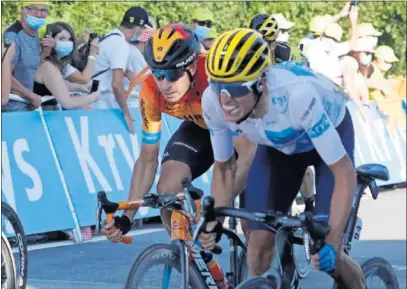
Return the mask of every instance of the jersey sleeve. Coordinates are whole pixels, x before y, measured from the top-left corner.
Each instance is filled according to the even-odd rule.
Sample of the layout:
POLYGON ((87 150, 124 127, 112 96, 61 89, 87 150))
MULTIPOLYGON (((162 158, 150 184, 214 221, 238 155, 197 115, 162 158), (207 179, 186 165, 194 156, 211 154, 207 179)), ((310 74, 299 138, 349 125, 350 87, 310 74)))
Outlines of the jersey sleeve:
POLYGON ((289 107, 290 116, 295 126, 304 129, 307 133, 317 151, 324 162, 328 165, 332 165, 341 159, 346 153, 340 137, 334 126, 326 113, 322 102, 318 96, 318 91, 310 85, 301 85, 294 88, 291 92, 289 107))
POLYGON ((156 94, 154 89, 149 81, 144 81, 141 87, 140 94, 140 110, 142 122, 142 142, 146 144, 155 144, 159 142, 161 135, 161 113, 159 105, 156 94))
POLYGON ((215 96, 210 87, 208 87, 204 92, 202 98, 202 106, 204 119, 208 127, 210 134, 211 142, 213 150, 214 155, 214 159, 219 162, 225 162, 229 160, 232 156, 234 151, 232 131, 228 128, 224 120, 223 121, 220 114, 219 116, 220 109, 216 105, 215 100, 215 96))

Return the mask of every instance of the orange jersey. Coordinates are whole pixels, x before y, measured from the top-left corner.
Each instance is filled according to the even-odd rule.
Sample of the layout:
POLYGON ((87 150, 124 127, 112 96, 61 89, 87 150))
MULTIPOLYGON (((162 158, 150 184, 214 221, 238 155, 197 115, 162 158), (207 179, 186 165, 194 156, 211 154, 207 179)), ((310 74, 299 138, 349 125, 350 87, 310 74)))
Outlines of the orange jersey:
POLYGON ((176 103, 170 103, 166 102, 164 97, 159 90, 154 78, 151 74, 147 76, 141 87, 140 94, 140 109, 142 120, 142 139, 144 143, 151 144, 157 143, 159 141, 161 134, 161 113, 165 113, 183 120, 192 121, 199 126, 203 128, 207 128, 202 115, 201 99, 204 91, 208 86, 208 82, 205 67, 206 54, 197 56, 197 71, 194 77, 194 85, 182 99, 176 103))

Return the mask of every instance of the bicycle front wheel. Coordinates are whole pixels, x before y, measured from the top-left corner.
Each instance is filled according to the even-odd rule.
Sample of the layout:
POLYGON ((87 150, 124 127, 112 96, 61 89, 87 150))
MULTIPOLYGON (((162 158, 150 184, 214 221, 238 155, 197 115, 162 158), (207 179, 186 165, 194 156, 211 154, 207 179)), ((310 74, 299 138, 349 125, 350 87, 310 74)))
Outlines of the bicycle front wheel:
POLYGON ((15 274, 16 276, 14 259, 12 253, 11 248, 7 239, 2 232, 1 245, 1 289, 15 289, 16 287, 16 281, 15 274))
POLYGON ((19 218, 17 214, 13 208, 8 204, 2 201, 1 203, 2 225, 2 230, 4 233, 5 225, 9 222, 14 231, 14 235, 9 239, 10 247, 18 249, 19 256, 15 258, 16 273, 16 277, 18 281, 18 289, 25 289, 27 284, 28 270, 28 264, 27 241, 23 227, 19 218), (4 216, 6 220, 2 220, 4 216))
POLYGON ((245 281, 235 288, 238 289, 277 289, 277 285, 272 280, 262 277, 256 277, 245 281))
MULTIPOLYGON (((125 289, 178 289, 183 288, 183 276, 181 270, 181 263, 179 249, 178 245, 156 244, 144 250, 138 257, 134 263, 128 277, 125 289)), ((208 288, 205 282, 199 272, 195 264, 190 264, 189 273, 189 289, 201 289, 208 288)))
POLYGON ((387 289, 399 289, 399 284, 397 278, 393 269, 390 263, 386 260, 382 258, 377 257, 366 260, 366 262, 362 264, 362 268, 366 282, 367 288, 370 289, 382 288, 387 289))

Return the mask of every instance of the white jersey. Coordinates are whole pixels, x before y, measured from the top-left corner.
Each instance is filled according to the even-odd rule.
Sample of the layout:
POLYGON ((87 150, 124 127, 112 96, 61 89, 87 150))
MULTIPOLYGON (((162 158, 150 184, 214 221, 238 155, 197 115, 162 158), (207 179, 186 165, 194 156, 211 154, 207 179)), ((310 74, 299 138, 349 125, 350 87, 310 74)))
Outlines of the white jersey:
POLYGON ((341 123, 344 118, 346 110, 346 95, 326 77, 316 73, 296 62, 284 62, 270 68, 266 74, 269 95, 268 100, 268 111, 262 119, 248 119, 239 124, 226 122, 218 98, 209 86, 204 92, 202 103, 204 114, 204 119, 209 127, 215 160, 222 162, 226 161, 233 155, 233 135, 239 134, 247 137, 256 143, 272 147, 288 155, 306 152, 316 149, 323 160, 329 165, 335 163, 347 153, 335 128, 341 123))

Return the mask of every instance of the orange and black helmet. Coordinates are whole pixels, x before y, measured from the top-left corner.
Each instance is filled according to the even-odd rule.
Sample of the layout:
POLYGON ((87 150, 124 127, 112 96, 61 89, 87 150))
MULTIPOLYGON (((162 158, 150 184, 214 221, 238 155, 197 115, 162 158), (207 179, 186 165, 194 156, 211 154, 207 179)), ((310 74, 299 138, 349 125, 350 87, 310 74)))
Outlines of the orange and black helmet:
POLYGON ((152 68, 166 70, 185 67, 193 63, 200 52, 201 47, 197 36, 183 24, 171 24, 165 26, 162 28, 155 31, 152 37, 150 37, 145 48, 145 58, 148 65, 152 68))

